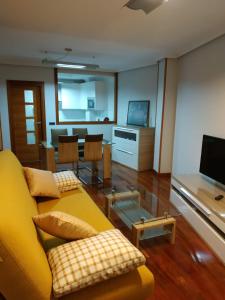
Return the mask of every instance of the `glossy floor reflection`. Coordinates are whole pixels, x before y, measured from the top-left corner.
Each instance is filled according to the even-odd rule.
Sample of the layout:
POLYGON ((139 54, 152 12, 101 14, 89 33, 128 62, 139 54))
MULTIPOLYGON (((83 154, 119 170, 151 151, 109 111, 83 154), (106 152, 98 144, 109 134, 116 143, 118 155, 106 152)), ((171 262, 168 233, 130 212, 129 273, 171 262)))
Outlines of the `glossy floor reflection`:
MULTIPOLYGON (((175 245, 171 245, 165 237, 161 237, 141 242, 141 248, 147 259, 147 265, 154 274, 156 282, 154 296, 150 299, 155 300, 225 300, 225 267, 206 244, 185 220, 181 215, 177 219, 176 241, 175 245)), ((108 187, 120 184, 135 184, 140 183, 153 192, 165 202, 169 201, 170 177, 158 177, 151 171, 138 173, 120 165, 114 163, 112 180, 108 180, 103 186, 108 187)), ((101 190, 103 185, 97 186, 87 186, 86 189, 102 210, 104 208, 105 199, 101 190)), ((119 228, 129 239, 130 237, 130 232, 117 216, 113 214, 112 219, 115 226, 119 228)))

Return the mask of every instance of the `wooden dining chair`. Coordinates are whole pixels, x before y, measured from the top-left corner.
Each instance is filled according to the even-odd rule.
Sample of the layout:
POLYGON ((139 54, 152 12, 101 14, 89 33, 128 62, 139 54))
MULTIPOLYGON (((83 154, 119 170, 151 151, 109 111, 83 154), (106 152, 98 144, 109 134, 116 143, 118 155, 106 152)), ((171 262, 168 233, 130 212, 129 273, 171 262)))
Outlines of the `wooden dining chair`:
POLYGON ((58 138, 60 135, 67 136, 68 134, 68 130, 65 128, 52 128, 51 131, 51 143, 55 150, 58 151, 58 138))
MULTIPOLYGON (((88 129, 86 128, 73 128, 72 130, 72 134, 74 135, 78 135, 78 139, 85 139, 85 137, 88 133, 88 129)), ((84 156, 84 144, 83 142, 79 142, 78 144, 79 156, 82 157, 84 156)))
POLYGON ((74 135, 78 135, 78 139, 85 139, 85 137, 88 133, 88 129, 86 128, 73 128, 72 130, 72 134, 74 135))
MULTIPOLYGON (((97 183, 102 183, 102 179, 98 176, 98 162, 102 160, 103 155, 102 152, 102 148, 103 134, 100 134, 96 135, 86 135, 85 137, 84 150, 84 157, 82 161, 87 162, 91 162, 92 164, 92 169, 86 168, 87 170, 91 171, 92 175, 92 182, 93 180, 93 179, 97 179, 97 183)), ((83 183, 88 183, 84 181, 86 180, 82 180, 85 182, 83 183)))
POLYGON ((58 138, 58 151, 56 159, 56 163, 61 164, 65 164, 70 163, 72 164, 72 168, 75 172, 75 163, 77 163, 77 168, 76 172, 77 174, 78 166, 79 155, 78 148, 78 136, 72 136, 60 135, 58 138))

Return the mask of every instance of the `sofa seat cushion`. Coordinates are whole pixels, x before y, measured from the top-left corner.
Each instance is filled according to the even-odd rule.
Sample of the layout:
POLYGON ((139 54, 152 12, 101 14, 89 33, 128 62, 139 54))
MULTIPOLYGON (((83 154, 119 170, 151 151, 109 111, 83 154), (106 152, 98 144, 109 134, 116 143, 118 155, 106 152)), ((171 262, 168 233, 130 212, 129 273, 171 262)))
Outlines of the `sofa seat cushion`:
MULTIPOLYGON (((135 270, 123 275, 108 280, 75 292, 62 297, 61 300, 79 300, 90 299, 90 294, 92 300, 123 300, 127 299, 132 300, 141 300, 148 299, 152 294, 154 287, 154 279, 153 275, 146 266, 140 266, 135 270)), ((64 193, 61 199, 47 200, 48 201, 38 203, 38 209, 39 213, 42 213, 55 210, 60 210, 78 217, 86 221, 95 228, 99 232, 114 228, 110 222, 96 205, 83 188, 79 187, 78 189, 64 193)), ((58 239, 43 232, 40 232, 46 250, 61 244, 66 242, 65 241, 58 239)))
POLYGON ((118 229, 111 229, 93 237, 64 244, 50 250, 48 254, 48 258, 53 276, 53 291, 55 296, 58 297, 77 291, 86 287, 97 283, 129 272, 144 264, 146 260, 142 253, 128 241, 118 229))
MULTIPOLYGON (((114 228, 113 226, 105 216, 103 213, 96 205, 90 197, 82 187, 79 188, 62 194, 62 197, 59 199, 48 200, 38 203, 38 209, 39 213, 45 213, 51 211, 61 211, 72 215, 81 219, 89 224, 99 232, 114 228)), ((57 246, 65 242, 65 241, 48 234, 41 230, 39 230, 43 244, 45 249, 48 250, 53 247, 57 246)))
POLYGON ((86 288, 67 295, 59 299, 61 300, 84 300, 88 299, 95 300, 150 300, 154 289, 154 278, 151 272, 147 268, 146 266, 140 266, 135 270, 117 277, 99 283, 93 286, 86 287, 86 288))

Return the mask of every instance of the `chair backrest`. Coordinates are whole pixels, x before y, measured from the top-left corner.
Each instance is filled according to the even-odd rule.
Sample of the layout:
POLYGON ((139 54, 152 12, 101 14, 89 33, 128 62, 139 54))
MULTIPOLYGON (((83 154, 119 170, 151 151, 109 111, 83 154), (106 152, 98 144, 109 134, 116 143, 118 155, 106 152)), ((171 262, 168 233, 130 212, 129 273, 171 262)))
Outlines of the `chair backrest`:
POLYGON ((65 128, 57 129, 53 128, 55 129, 51 129, 51 142, 52 146, 56 149, 58 148, 58 137, 61 135, 68 135, 68 130, 65 128))
POLYGON ((86 128, 73 128, 72 130, 72 134, 74 135, 78 135, 78 138, 81 139, 85 139, 85 136, 88 135, 88 129, 86 128))
POLYGON ((78 152, 78 135, 69 136, 65 135, 60 135, 58 138, 58 158, 60 163, 67 163, 74 162, 78 161, 79 157, 78 152))
POLYGON ((103 134, 98 134, 100 135, 87 135, 85 136, 84 153, 84 160, 89 161, 97 161, 102 160, 102 146, 103 134))

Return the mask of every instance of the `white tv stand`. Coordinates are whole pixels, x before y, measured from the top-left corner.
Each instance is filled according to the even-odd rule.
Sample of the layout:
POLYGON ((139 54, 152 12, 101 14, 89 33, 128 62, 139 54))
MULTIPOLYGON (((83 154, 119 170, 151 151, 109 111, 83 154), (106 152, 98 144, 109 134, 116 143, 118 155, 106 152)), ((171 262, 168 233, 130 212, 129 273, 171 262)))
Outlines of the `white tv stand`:
POLYGON ((172 176, 170 200, 199 234, 214 251, 223 262, 225 265, 225 191, 212 182, 208 180, 203 176, 199 174, 194 174, 190 175, 172 176), (214 199, 218 195, 224 195, 223 199, 218 201, 214 199))
POLYGON ((142 171, 152 169, 153 165, 154 145, 154 136, 155 128, 146 128, 130 126, 114 126, 112 134, 112 160, 129 167, 138 171, 142 171))

